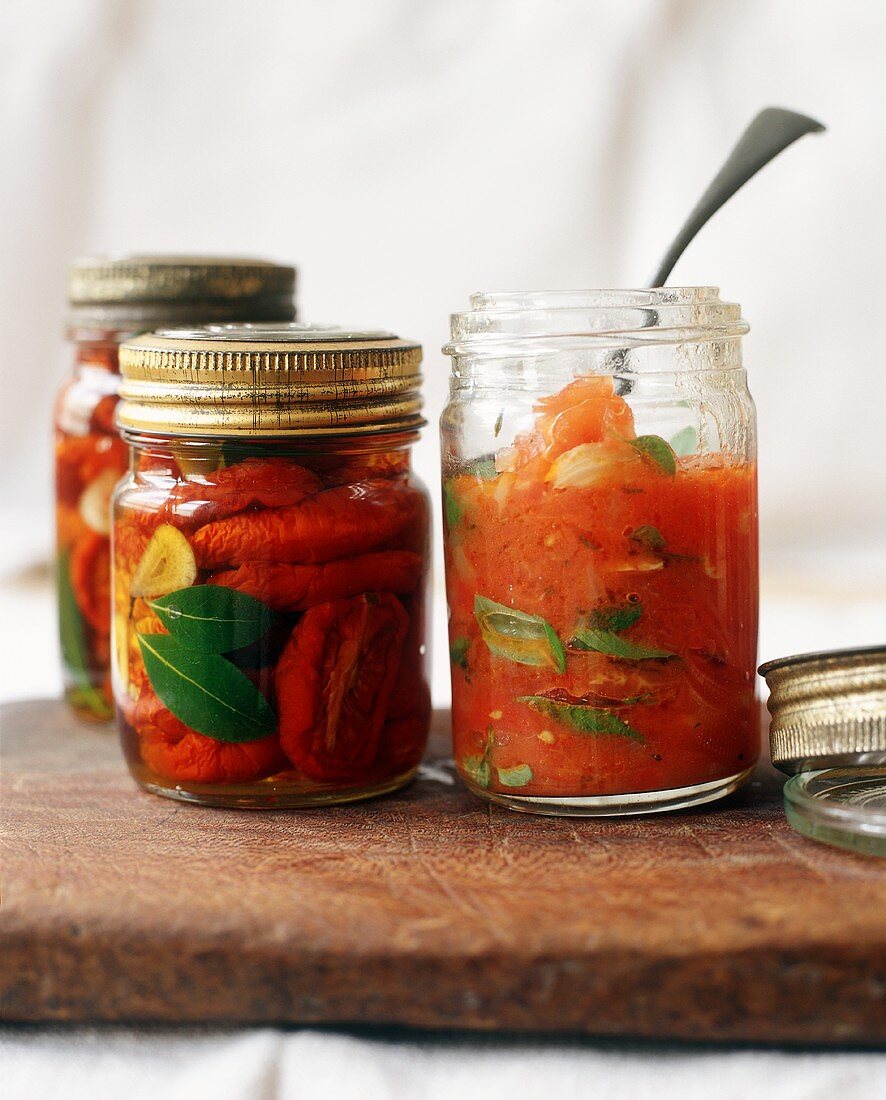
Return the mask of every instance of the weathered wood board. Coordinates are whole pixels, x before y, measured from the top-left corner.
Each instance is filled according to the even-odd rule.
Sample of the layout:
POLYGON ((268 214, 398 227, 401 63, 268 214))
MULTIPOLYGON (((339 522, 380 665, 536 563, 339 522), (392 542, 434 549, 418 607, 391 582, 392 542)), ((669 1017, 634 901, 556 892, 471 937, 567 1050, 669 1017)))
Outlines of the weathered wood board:
POLYGON ((393 1024, 438 1029, 497 1029, 690 1039, 854 1044, 886 1041, 886 863, 817 845, 791 832, 783 816, 778 773, 763 767, 749 790, 708 811, 641 818, 568 820, 515 814, 473 799, 455 780, 441 733, 418 780, 402 794, 362 805, 297 812, 219 811, 170 802, 138 791, 125 771, 113 733, 77 727, 59 703, 42 701, 8 706, 2 718, 5 843, 0 988, 6 1020, 393 1024))

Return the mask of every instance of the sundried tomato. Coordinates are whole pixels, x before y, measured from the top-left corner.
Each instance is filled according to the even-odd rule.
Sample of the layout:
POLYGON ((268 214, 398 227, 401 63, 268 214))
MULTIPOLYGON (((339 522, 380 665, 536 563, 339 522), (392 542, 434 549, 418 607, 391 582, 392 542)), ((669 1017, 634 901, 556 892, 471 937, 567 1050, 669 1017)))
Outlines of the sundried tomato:
POLYGON ((362 780, 376 758, 409 619, 400 601, 392 594, 367 593, 357 597, 327 602, 309 609, 296 627, 277 665, 276 676, 280 741, 289 759, 308 776, 318 780, 362 780))
POLYGON ((199 479, 189 479, 176 485, 166 502, 167 522, 192 528, 231 516, 257 505, 267 508, 280 508, 294 505, 317 492, 321 487, 317 475, 304 467, 280 458, 261 459, 249 458, 235 464, 210 473, 199 479))
POLYGON ((100 398, 93 409, 89 423, 90 431, 103 433, 109 435, 116 435, 116 429, 114 417, 117 404, 119 399, 116 394, 109 394, 100 398))
POLYGON ((322 562, 396 545, 398 549, 421 550, 417 542, 424 539, 425 501, 413 488, 394 481, 376 479, 325 490, 293 506, 236 516, 208 524, 195 533, 192 544, 199 567, 211 569, 257 561, 288 562, 322 562))
POLYGON ((85 620, 97 633, 110 634, 110 546, 108 538, 87 530, 74 544, 70 559, 70 580, 77 604, 85 620))
POLYGON ((236 569, 217 573, 209 579, 209 583, 232 588, 258 598, 274 610, 287 611, 302 610, 317 604, 369 591, 384 591, 407 595, 415 589, 421 577, 423 564, 421 555, 409 551, 389 550, 324 563, 298 564, 263 562, 249 562, 236 569))
POLYGON ((255 741, 236 743, 222 742, 193 731, 166 709, 155 694, 147 687, 133 709, 131 723, 138 732, 142 758, 147 766, 157 774, 179 782, 206 783, 242 783, 262 779, 285 768, 287 763, 276 734, 255 741))
POLYGON ((423 596, 419 595, 405 603, 410 623, 404 643, 399 667, 392 691, 385 722, 381 736, 377 764, 389 775, 400 775, 418 766, 424 754, 431 715, 431 696, 425 673, 423 596))

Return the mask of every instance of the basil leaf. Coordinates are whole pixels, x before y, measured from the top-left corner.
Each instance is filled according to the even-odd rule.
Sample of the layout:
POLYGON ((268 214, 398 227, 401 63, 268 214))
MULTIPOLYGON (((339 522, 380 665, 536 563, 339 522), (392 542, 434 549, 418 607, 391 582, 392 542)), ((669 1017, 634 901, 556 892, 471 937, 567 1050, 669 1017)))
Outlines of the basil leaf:
POLYGON ((643 435, 627 441, 644 456, 654 461, 664 474, 671 476, 676 475, 676 456, 667 442, 658 435, 643 435))
POLYGON ((589 617, 590 626, 595 629, 616 632, 625 630, 636 623, 642 615, 642 605, 638 603, 620 607, 611 607, 594 610, 589 617))
POLYGON ((644 547, 655 552, 660 552, 666 549, 668 543, 658 528, 651 525, 642 525, 632 530, 628 537, 631 541, 635 542, 644 547))
POLYGON ((79 608, 70 578, 70 551, 64 550, 59 554, 57 562, 57 587, 59 606, 59 634, 62 657, 75 689, 77 703, 88 709, 99 719, 106 720, 112 717, 112 709, 103 693, 93 685, 90 677, 86 636, 86 625, 79 608))
POLYGON ((450 645, 450 657, 452 662, 462 668, 467 669, 468 663, 467 656, 470 646, 470 639, 463 637, 459 637, 450 645))
POLYGON ((512 787, 521 787, 532 781, 533 777, 532 768, 524 764, 506 768, 498 768, 497 773, 499 781, 503 786, 512 787))
POLYGON ((232 589, 216 585, 198 585, 184 588, 148 602, 173 637, 182 643, 208 653, 222 653, 243 648, 262 637, 272 625, 274 614, 270 608, 256 598, 232 589))
POLYGON ((492 653, 521 664, 552 667, 561 673, 566 672, 566 654, 562 643, 552 626, 543 618, 514 609, 476 594, 474 600, 474 612, 484 641, 492 653))
POLYGON ((443 488, 444 516, 447 530, 450 530, 457 526, 463 517, 463 509, 456 497, 452 489, 450 482, 444 481, 443 488))
POLYGON ((629 660, 666 659, 675 656, 670 652, 633 643, 608 630, 587 626, 578 628, 570 644, 574 647, 598 652, 618 658, 629 660))
POLYGON ((491 778, 491 768, 487 756, 473 755, 463 759, 463 769, 476 785, 484 789, 489 786, 491 778))
POLYGON ((465 472, 474 476, 482 480, 491 480, 498 476, 493 458, 484 458, 465 467, 465 472))
POLYGON ((681 456, 689 455, 695 453, 698 447, 699 439, 697 430, 691 426, 687 426, 676 433, 670 440, 670 445, 676 455, 681 456))
POLYGON ((645 742, 645 737, 609 711, 582 705, 559 703, 544 696, 523 696, 516 700, 582 734, 607 734, 616 735, 640 742, 645 742))
POLYGON ((156 635, 136 635, 150 681, 161 702, 186 725, 197 732, 219 741, 238 743, 259 739, 274 731, 276 724, 274 713, 264 697, 246 676, 219 654, 200 652, 186 646, 171 636, 156 635))

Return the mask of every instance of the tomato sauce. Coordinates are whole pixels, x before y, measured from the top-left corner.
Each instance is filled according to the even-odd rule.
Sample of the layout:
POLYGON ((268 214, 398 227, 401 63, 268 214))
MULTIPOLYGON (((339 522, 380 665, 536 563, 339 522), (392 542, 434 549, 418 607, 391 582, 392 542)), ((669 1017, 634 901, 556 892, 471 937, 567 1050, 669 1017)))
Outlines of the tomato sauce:
POLYGON ((539 403, 535 428, 482 462, 454 470, 444 483, 447 585, 453 690, 454 755, 463 779, 486 793, 553 797, 614 795, 682 788, 735 776, 751 768, 758 754, 759 731, 754 695, 757 618, 756 466, 724 453, 678 457, 664 439, 635 433, 631 411, 606 377, 588 377, 539 403))

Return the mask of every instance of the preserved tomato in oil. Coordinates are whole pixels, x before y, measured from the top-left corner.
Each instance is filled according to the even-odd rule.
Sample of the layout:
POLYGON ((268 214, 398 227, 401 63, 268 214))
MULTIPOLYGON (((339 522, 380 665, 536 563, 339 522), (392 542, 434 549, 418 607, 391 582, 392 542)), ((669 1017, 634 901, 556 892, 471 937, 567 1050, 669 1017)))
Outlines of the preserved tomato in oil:
POLYGON ((338 445, 315 450, 284 443, 226 444, 190 443, 186 460, 179 444, 154 440, 134 446, 134 469, 116 499, 114 533, 114 621, 117 677, 116 692, 126 754, 135 775, 147 787, 229 805, 312 804, 364 796, 400 785, 414 772, 424 752, 430 718, 430 695, 425 673, 425 586, 428 564, 428 504, 426 494, 411 477, 407 450, 362 444, 331 462, 338 445))
POLYGON ((55 455, 57 559, 60 634, 67 700, 78 715, 88 720, 107 721, 113 713, 110 673, 110 500, 115 485, 127 468, 127 449, 114 428, 113 416, 117 401, 117 349, 115 340, 111 336, 78 343, 76 373, 59 394, 55 417, 55 455))

